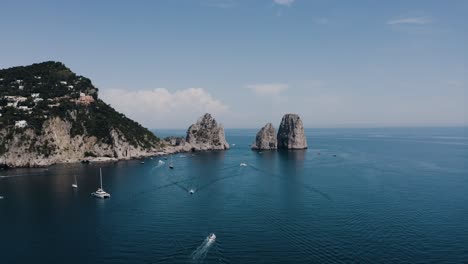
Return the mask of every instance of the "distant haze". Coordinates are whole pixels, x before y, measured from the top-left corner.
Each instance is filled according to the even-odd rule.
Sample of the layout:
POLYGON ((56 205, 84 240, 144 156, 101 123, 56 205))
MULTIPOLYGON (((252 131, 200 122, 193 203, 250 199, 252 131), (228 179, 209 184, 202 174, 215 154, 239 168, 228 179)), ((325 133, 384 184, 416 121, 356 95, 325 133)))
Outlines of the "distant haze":
POLYGON ((209 112, 227 128, 258 128, 270 121, 277 127, 284 113, 299 113, 306 127, 468 126, 468 2, 460 0, 448 1, 345 1, 271 0, 248 1, 235 0, 151 1, 144 2, 96 1, 7 1, 1 5, 0 28, 2 33, 0 69, 49 60, 61 61, 75 72, 90 78, 100 90, 100 96, 117 110, 150 128, 186 128, 205 112, 209 112))

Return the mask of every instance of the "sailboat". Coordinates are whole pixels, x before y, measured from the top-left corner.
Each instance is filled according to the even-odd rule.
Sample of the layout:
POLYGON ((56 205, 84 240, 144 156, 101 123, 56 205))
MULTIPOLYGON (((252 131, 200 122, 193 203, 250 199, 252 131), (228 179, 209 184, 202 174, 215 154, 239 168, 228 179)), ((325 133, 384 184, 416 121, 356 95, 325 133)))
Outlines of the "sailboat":
POLYGON ((102 185, 102 171, 100 167, 100 188, 98 188, 96 192, 91 193, 92 196, 103 199, 108 198, 110 198, 110 194, 104 191, 102 185))
POLYGON ((74 174, 74 183, 72 184, 72 188, 78 188, 76 174, 74 174))
POLYGON ((172 154, 171 156, 170 163, 169 164, 169 168, 172 169, 174 168, 172 158, 172 154))

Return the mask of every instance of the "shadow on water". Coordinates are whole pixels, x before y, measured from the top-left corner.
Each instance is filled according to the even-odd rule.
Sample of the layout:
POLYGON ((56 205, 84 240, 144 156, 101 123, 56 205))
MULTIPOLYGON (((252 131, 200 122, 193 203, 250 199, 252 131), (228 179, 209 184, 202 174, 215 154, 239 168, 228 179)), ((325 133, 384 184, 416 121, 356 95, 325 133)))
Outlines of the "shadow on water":
POLYGON ((318 194, 328 200, 332 201, 331 197, 327 194, 314 187, 308 185, 301 181, 298 176, 305 174, 304 163, 306 159, 307 150, 279 150, 277 151, 267 151, 261 152, 257 158, 257 161, 262 168, 249 164, 249 167, 264 174, 272 176, 282 181, 287 181, 287 183, 294 183, 311 192, 318 194), (280 171, 280 173, 276 173, 276 171, 280 171))

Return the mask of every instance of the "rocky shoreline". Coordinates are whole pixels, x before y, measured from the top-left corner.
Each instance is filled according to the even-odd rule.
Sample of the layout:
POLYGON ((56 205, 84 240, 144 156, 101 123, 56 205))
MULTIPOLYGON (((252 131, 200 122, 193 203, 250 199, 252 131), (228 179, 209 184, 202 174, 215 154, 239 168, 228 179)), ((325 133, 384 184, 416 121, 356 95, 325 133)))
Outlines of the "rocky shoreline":
POLYGON ((34 152, 28 153, 21 143, 22 142, 19 137, 12 141, 15 145, 14 151, 8 152, 8 160, 4 156, 0 158, 0 167, 5 168, 36 167, 46 167, 57 164, 61 164, 85 162, 114 162, 124 160, 130 160, 171 155, 177 153, 181 153, 205 151, 220 151, 229 149, 229 145, 225 138, 224 129, 211 115, 207 113, 200 118, 197 122, 188 128, 186 137, 169 137, 164 139, 158 147, 153 147, 150 149, 145 149, 141 147, 136 148, 127 144, 125 139, 119 136, 117 131, 113 134, 115 138, 112 145, 99 144, 94 145, 95 139, 91 138, 79 137, 70 137, 69 128, 67 131, 67 124, 60 120, 53 121, 54 126, 46 130, 53 131, 53 137, 58 146, 57 151, 54 156, 43 158, 34 152), (86 153, 91 150, 95 153, 103 153, 107 155, 100 155, 86 156, 86 153), (114 152, 114 157, 108 154, 114 152))

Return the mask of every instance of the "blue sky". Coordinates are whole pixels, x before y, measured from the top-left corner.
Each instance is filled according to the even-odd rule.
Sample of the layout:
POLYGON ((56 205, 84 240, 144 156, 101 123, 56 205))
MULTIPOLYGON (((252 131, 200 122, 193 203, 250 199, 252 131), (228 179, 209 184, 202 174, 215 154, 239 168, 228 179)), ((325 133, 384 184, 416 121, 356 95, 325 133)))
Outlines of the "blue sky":
POLYGON ((1 5, 0 28, 0 68, 29 64, 49 60, 61 61, 78 74, 89 77, 100 90, 101 97, 122 112, 151 128, 185 128, 205 112, 211 112, 226 128, 253 128, 262 126, 269 121, 278 126, 283 113, 295 112, 301 116, 306 127, 456 126, 468 124, 468 110, 465 105, 468 98, 468 1, 386 1, 244 0, 88 1, 39 1, 4 0, 1 5))

